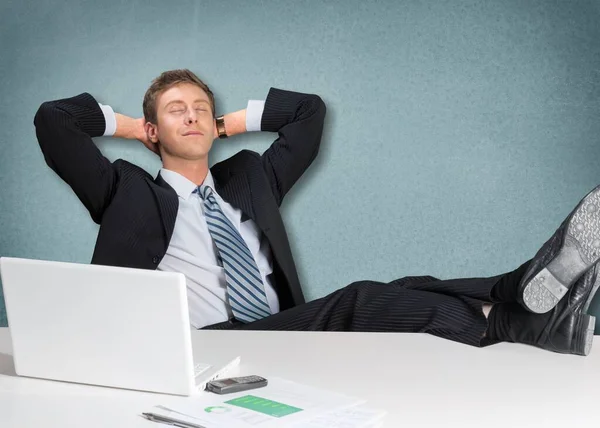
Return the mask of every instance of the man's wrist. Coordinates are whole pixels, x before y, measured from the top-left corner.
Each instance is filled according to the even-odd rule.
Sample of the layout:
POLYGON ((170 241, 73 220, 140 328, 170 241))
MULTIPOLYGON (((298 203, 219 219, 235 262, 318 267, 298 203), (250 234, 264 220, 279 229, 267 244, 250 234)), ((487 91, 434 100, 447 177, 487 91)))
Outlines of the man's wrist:
POLYGON ((228 137, 245 132, 250 132, 261 131, 261 123, 265 102, 264 100, 249 100, 247 104, 247 108, 239 111, 223 115, 226 134, 228 137))
POLYGON ((226 133, 228 137, 246 132, 246 109, 241 110, 223 115, 225 128, 226 133))
POLYGON ((116 130, 112 137, 119 138, 132 139, 136 139, 136 132, 139 126, 137 120, 133 118, 119 113, 115 113, 116 125, 116 130))
POLYGON ((215 138, 217 137, 223 139, 228 137, 227 132, 224 121, 224 115, 222 115, 215 118, 215 130, 216 128, 215 138))

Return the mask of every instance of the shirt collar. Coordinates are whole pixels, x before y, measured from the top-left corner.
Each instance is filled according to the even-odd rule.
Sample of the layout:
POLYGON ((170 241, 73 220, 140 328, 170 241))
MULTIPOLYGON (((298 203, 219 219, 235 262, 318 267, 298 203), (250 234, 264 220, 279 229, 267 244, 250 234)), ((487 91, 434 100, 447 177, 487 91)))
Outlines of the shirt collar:
MULTIPOLYGON (((186 200, 191 196, 193 191, 198 187, 196 184, 177 172, 163 168, 160 169, 160 174, 165 181, 175 190, 178 196, 185 200, 186 200)), ((207 175, 201 185, 206 185, 214 191, 214 180, 209 168, 207 175)))

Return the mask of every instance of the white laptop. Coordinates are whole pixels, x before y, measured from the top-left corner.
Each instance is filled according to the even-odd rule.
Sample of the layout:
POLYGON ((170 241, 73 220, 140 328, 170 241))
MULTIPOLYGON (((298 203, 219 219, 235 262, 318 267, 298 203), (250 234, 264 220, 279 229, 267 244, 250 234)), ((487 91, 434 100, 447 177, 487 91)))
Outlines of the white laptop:
POLYGON ((208 381, 222 376, 239 363, 239 357, 234 355, 225 357, 218 352, 212 358, 210 349, 203 350, 194 364, 185 280, 184 275, 180 273, 73 263, 0 257, 0 271, 12 343, 15 368, 17 375, 96 385, 183 395, 190 395, 204 388, 208 381))

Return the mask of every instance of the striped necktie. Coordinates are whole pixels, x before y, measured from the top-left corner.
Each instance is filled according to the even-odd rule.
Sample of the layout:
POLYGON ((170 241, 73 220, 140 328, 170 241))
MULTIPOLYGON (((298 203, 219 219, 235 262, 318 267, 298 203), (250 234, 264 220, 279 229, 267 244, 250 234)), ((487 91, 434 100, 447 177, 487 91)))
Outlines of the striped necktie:
POLYGON ((208 228, 218 250, 218 255, 223 262, 226 278, 229 301, 234 317, 239 320, 246 323, 261 319, 271 314, 260 272, 252 254, 243 238, 223 212, 218 204, 211 188, 205 185, 201 185, 196 188, 193 193, 198 193, 203 201, 206 220, 208 228))

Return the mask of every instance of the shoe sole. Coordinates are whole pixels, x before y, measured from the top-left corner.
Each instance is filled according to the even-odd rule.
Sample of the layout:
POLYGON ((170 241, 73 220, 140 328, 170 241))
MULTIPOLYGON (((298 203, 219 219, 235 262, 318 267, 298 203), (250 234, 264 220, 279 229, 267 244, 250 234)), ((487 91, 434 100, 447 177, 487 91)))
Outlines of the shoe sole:
POLYGON ((553 309, 574 283, 593 265, 600 259, 600 185, 593 190, 582 200, 570 219, 563 246, 553 260, 531 279, 523 291, 523 302, 530 311, 536 313, 545 313, 553 309))

